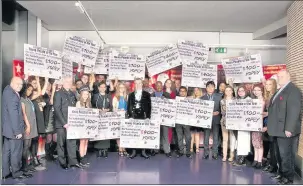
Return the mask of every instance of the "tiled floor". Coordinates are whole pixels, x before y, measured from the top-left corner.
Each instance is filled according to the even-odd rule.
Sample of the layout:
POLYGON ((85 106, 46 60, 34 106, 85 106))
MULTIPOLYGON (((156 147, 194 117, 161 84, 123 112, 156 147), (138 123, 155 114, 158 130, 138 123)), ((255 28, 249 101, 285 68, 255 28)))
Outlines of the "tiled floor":
MULTIPOLYGON (((227 163, 223 163, 219 160, 204 160, 202 157, 202 153, 195 155, 192 160, 185 157, 178 158, 174 157, 170 159, 162 154, 155 156, 148 160, 138 157, 132 160, 121 157, 118 157, 118 153, 110 153, 108 159, 97 159, 95 154, 91 153, 89 159, 91 166, 85 170, 75 169, 71 169, 66 171, 61 169, 57 162, 47 162, 47 170, 36 172, 33 178, 26 180, 22 182, 17 180, 9 179, 2 181, 2 184, 275 184, 275 182, 269 178, 270 174, 248 167, 234 167, 227 163)), ((297 175, 295 182, 295 184, 303 184, 303 182, 297 175)))

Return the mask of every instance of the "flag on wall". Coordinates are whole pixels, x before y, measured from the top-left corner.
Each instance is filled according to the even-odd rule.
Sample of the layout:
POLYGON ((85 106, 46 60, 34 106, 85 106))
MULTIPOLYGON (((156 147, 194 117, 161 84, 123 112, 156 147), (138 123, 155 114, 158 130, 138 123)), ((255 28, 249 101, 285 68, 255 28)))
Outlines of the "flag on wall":
POLYGON ((24 64, 23 60, 19 60, 15 59, 14 61, 13 59, 13 76, 19 77, 23 79, 24 79, 24 64))

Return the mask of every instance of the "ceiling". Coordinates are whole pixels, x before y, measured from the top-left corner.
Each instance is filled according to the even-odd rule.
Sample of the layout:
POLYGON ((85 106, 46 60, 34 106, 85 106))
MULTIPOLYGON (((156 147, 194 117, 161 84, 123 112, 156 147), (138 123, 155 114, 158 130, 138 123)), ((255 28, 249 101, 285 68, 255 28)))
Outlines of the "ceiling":
MULTIPOLYGON (((287 9, 291 5, 292 1, 81 1, 85 8, 90 15, 99 30, 118 31, 209 31, 240 32, 253 32, 278 20, 286 16, 287 9)), ((38 17, 45 23, 45 27, 50 30, 93 30, 93 28, 87 20, 85 16, 75 7, 75 1, 41 1, 23 0, 17 2, 20 4, 38 17)))

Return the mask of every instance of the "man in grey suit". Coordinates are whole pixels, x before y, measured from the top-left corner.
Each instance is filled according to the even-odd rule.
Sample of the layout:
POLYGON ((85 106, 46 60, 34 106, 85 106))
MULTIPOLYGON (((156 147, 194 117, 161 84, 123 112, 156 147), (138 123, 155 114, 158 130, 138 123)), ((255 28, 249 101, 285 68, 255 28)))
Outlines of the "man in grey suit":
MULTIPOLYGON (((167 157, 171 158, 172 156, 171 154, 169 141, 168 136, 168 131, 169 127, 167 126, 161 126, 161 133, 160 131, 161 136, 161 140, 163 147, 164 152, 167 157)), ((151 97, 160 97, 168 99, 171 99, 170 94, 166 92, 163 92, 163 86, 161 81, 157 81, 156 84, 156 91, 151 94, 151 97)), ((152 152, 152 155, 155 155, 156 151, 154 149, 152 152)))
POLYGON ((206 83, 206 88, 207 94, 206 94, 200 99, 205 100, 215 101, 214 102, 214 108, 212 121, 212 125, 211 129, 204 129, 204 154, 203 158, 206 159, 210 158, 209 157, 209 139, 211 131, 212 131, 213 137, 213 142, 212 149, 213 153, 212 155, 213 159, 218 159, 218 151, 219 139, 220 119, 220 114, 221 110, 220 106, 220 102, 222 98, 222 96, 220 94, 216 93, 214 93, 215 89, 215 83, 212 81, 210 81, 206 83))
POLYGON ((23 82, 21 78, 17 77, 13 77, 11 81, 10 85, 6 86, 3 92, 2 101, 3 99, 2 106, 2 135, 4 140, 3 149, 2 166, 3 164, 3 179, 7 178, 11 176, 16 179, 22 179, 32 177, 32 174, 26 174, 21 171, 22 160, 23 140, 22 139, 25 127, 22 114, 20 98, 19 92, 20 92, 23 86, 23 82))
POLYGON ((270 101, 268 112, 268 122, 267 126, 268 130, 268 134, 273 137, 274 141, 277 145, 276 153, 279 166, 279 174, 273 177, 278 179, 280 184, 289 184, 293 183, 295 172, 294 166, 295 158, 298 148, 298 141, 301 129, 301 98, 302 98, 300 89, 295 86, 290 80, 290 75, 288 71, 283 70, 278 73, 277 78, 278 83, 281 88, 275 93, 270 101))

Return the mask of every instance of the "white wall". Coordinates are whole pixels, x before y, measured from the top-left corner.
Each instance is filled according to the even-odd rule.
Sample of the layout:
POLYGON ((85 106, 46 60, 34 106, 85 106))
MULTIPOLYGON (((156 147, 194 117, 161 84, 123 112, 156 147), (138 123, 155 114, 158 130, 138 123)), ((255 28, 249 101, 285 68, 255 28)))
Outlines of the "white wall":
MULTIPOLYGON (((271 40, 252 40, 252 33, 222 33, 220 39, 219 38, 219 32, 174 32, 152 31, 100 31, 101 35, 107 43, 116 44, 118 43, 122 45, 130 46, 130 51, 136 53, 146 55, 158 48, 169 43, 176 43, 179 39, 200 41, 209 45, 219 44, 219 40, 221 44, 248 45, 286 45, 286 38, 271 40), (139 43, 142 46, 138 46, 139 43)), ((66 34, 81 36, 101 42, 96 33, 92 31, 49 31, 49 48, 58 50, 62 50, 64 41, 66 34)), ((252 48, 247 51, 252 54, 259 53, 262 55, 262 60, 264 65, 285 63, 286 49, 263 48, 252 48)), ((246 50, 245 48, 233 47, 234 48, 228 47, 226 54, 215 54, 214 51, 210 52, 209 61, 220 62, 220 59, 224 57, 229 57, 243 55, 246 50)))
POLYGON ((49 31, 45 28, 42 26, 41 35, 41 46, 44 47, 48 48, 49 46, 49 31))

